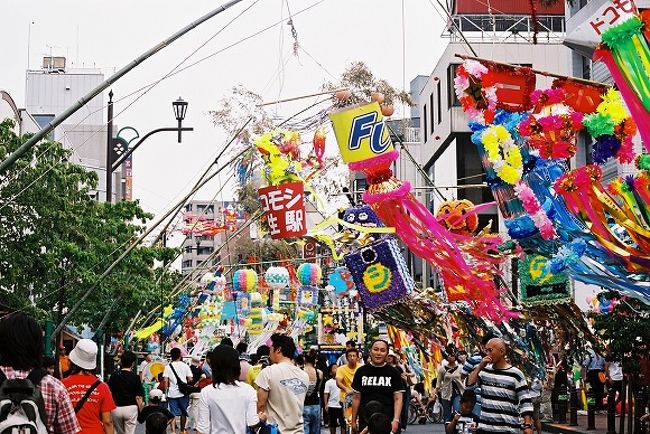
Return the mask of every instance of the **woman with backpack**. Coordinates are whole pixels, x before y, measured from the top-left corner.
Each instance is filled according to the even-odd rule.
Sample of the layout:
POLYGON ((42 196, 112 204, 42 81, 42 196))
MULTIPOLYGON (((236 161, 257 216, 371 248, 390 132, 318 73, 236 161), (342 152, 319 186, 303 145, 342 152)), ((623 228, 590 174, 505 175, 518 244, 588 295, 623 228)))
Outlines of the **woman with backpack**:
POLYGON ((97 378, 96 374, 97 344, 89 339, 80 339, 74 349, 70 352, 69 357, 71 364, 71 374, 62 381, 67 389, 83 434, 114 434, 111 411, 116 408, 111 392, 106 384, 97 378))

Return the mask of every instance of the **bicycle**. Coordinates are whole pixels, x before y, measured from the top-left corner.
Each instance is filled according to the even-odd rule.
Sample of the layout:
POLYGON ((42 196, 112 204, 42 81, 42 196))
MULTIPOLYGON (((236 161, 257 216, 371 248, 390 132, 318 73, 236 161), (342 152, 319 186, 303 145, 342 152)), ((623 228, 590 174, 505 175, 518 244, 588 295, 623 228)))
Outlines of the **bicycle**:
POLYGON ((431 423, 441 423, 443 418, 442 411, 442 406, 439 404, 437 399, 428 398, 424 404, 424 407, 418 403, 416 398, 412 396, 408 409, 408 418, 407 420, 408 424, 414 424, 419 421, 421 423, 426 423, 427 421, 431 423))

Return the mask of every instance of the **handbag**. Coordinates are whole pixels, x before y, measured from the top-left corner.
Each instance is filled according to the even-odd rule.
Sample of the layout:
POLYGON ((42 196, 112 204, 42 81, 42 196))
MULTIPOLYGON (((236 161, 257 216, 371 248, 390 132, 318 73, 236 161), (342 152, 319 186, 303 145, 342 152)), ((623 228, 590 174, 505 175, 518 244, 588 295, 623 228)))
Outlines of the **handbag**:
POLYGON ((200 393, 201 389, 197 387, 190 385, 180 379, 173 365, 173 362, 170 362, 170 367, 176 378, 179 391, 184 395, 189 395, 193 393, 200 393))

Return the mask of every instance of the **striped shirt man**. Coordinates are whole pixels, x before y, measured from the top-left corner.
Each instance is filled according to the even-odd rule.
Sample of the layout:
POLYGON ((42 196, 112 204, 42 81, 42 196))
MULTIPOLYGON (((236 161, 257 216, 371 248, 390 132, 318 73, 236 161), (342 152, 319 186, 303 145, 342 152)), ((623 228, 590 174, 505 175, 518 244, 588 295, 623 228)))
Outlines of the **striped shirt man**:
POLYGON ((492 364, 489 364, 479 372, 477 385, 481 387, 482 398, 479 433, 504 433, 519 434, 521 430, 521 418, 525 414, 532 414, 533 410, 531 393, 526 380, 522 372, 513 366, 503 369, 495 369, 492 364))
MULTIPOLYGON (((483 353, 479 351, 467 358, 463 366, 462 372, 461 374, 463 378, 469 377, 472 372, 478 365, 481 361, 483 357, 483 353)), ((481 395, 481 391, 480 386, 476 385, 473 389, 476 396, 476 400, 475 409, 473 413, 480 417, 481 395)))

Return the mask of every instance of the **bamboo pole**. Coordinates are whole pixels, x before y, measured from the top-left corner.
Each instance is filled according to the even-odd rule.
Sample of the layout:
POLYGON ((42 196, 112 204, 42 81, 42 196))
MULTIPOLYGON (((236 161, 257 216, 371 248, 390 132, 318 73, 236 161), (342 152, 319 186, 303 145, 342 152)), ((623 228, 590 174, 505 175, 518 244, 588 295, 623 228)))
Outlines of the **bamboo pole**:
POLYGON ((262 103, 257 105, 257 107, 262 107, 279 103, 289 102, 321 95, 333 94, 340 91, 350 90, 347 88, 340 88, 329 91, 326 91, 315 93, 299 96, 283 99, 267 102, 262 103))
MULTIPOLYGON (((590 85, 600 87, 611 87, 606 84, 585 79, 576 77, 572 77, 558 74, 546 71, 530 68, 532 72, 540 75, 558 78, 562 79, 566 79, 590 85)), ((521 66, 515 65, 503 62, 496 61, 473 56, 469 56, 456 53, 455 56, 464 60, 475 60, 481 62, 488 62, 497 65, 505 66, 517 69, 518 68, 524 68, 521 66)))

